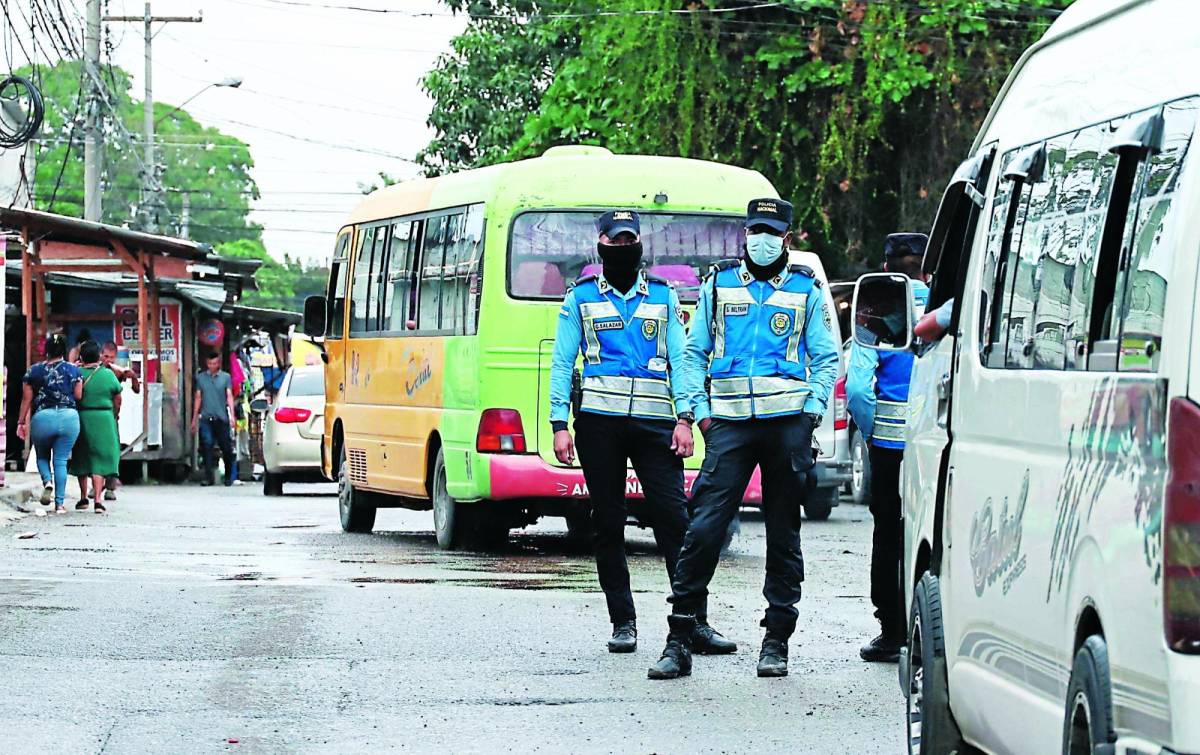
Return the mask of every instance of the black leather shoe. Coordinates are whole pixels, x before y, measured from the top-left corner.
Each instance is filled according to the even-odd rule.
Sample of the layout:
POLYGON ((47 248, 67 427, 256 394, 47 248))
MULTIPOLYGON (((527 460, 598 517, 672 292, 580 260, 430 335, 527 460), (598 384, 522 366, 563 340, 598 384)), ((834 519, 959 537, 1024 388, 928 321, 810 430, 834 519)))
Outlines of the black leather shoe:
POLYGON ((881 633, 860 649, 860 657, 866 662, 898 663, 901 648, 906 644, 903 639, 891 637, 881 633))
POLYGON ((701 655, 718 655, 735 653, 737 649, 736 643, 724 637, 705 622, 698 623, 692 635, 692 652, 701 655))
POLYGON ((671 629, 663 652, 658 662, 648 670, 648 678, 656 680, 673 679, 690 675, 692 670, 691 638, 695 629, 695 618, 690 616, 671 615, 668 619, 671 629))
POLYGON ((607 644, 610 653, 631 653, 635 651, 637 646, 637 632, 635 620, 614 623, 613 633, 607 644))
POLYGON ((784 677, 788 675, 788 650, 787 641, 767 636, 763 642, 757 667, 757 676, 762 677, 784 677))

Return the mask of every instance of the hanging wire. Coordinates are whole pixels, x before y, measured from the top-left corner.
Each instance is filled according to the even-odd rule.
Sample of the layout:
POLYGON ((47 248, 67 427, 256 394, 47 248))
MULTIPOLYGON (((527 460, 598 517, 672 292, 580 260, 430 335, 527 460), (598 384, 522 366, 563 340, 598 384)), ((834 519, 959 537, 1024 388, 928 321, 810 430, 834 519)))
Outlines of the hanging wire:
POLYGON ((25 144, 35 137, 41 128, 45 113, 42 95, 38 88, 27 78, 9 75, 0 82, 0 108, 3 112, 0 116, 0 148, 14 149, 25 144))

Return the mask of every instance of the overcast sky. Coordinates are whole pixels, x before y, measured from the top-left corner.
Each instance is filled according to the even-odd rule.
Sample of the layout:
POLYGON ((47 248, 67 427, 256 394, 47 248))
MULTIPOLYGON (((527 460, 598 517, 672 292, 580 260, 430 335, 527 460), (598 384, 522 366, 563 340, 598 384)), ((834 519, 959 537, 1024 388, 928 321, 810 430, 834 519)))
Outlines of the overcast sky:
MULTIPOLYGON (((327 260, 332 250, 333 234, 360 197, 357 182, 371 182, 380 170, 402 178, 417 174, 412 164, 388 155, 412 158, 432 136, 424 122, 432 105, 420 90, 419 81, 466 23, 435 0, 153 0, 154 15, 193 15, 203 10, 203 23, 172 23, 161 27, 153 41, 153 86, 155 100, 178 105, 209 83, 236 76, 244 81, 239 89, 211 88, 186 106, 203 125, 212 125, 249 143, 256 165, 252 172, 262 194, 251 217, 265 227, 264 242, 277 258, 286 253, 312 260, 327 260), (398 9, 397 13, 369 13, 305 7, 304 3, 398 9)), ((113 62, 134 75, 134 97, 142 99, 144 61, 141 23, 109 24, 115 48, 113 62)), ((144 3, 135 0, 108 0, 110 15, 141 15, 144 3)), ((74 3, 82 14, 83 0, 74 3)))

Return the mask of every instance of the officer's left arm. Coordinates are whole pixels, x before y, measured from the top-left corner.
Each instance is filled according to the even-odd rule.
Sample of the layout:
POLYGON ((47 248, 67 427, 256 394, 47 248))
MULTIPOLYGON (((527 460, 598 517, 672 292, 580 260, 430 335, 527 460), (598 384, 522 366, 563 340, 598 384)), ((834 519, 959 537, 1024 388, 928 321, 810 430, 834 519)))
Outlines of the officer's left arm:
POLYGON ((874 350, 852 343, 846 381, 847 403, 848 411, 865 439, 872 436, 876 403, 875 390, 876 371, 879 363, 878 353, 874 350))
POLYGON ((669 378, 676 414, 692 411, 691 400, 691 385, 685 364, 687 335, 682 320, 682 312, 677 292, 672 288, 669 294, 667 330, 667 347, 670 370, 669 378))
POLYGON ((824 416, 830 395, 838 376, 839 348, 833 336, 832 325, 832 314, 826 305, 826 298, 822 288, 814 287, 807 301, 805 340, 808 362, 810 394, 804 405, 804 411, 824 416))

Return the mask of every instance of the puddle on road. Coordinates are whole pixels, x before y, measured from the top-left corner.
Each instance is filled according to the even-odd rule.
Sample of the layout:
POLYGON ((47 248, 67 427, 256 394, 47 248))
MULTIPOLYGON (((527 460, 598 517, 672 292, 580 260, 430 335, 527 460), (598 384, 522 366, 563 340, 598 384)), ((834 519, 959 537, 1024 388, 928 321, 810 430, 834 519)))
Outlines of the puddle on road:
MULTIPOLYGON (((382 577, 354 577, 345 580, 352 584, 384 584, 461 586, 510 590, 541 591, 555 590, 569 592, 594 592, 600 590, 595 580, 566 580, 553 578, 533 579, 489 578, 382 577)), ((634 593, 647 591, 634 590, 634 593)))
POLYGON ((219 576, 218 581, 273 581, 277 578, 273 576, 267 576, 260 572, 244 572, 220 577, 219 576))

